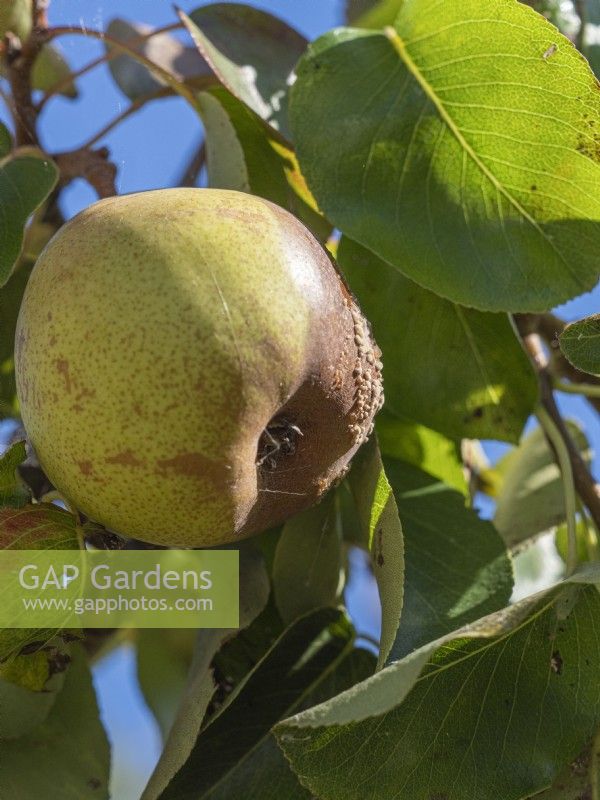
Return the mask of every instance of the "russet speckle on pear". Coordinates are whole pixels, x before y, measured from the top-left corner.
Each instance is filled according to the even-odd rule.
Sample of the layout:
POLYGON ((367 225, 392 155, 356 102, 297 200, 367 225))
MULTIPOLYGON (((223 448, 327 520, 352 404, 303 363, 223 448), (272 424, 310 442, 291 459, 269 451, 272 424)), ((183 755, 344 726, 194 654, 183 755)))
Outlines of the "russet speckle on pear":
POLYGON ((201 547, 230 542, 270 527, 314 503, 345 472, 352 456, 371 431, 373 418, 382 403, 381 362, 368 325, 325 251, 294 216, 261 198, 231 191, 200 189, 167 189, 111 198, 95 203, 61 228, 37 261, 24 297, 17 326, 15 358, 19 400, 26 430, 47 475, 69 502, 92 519, 123 535, 162 545, 201 547))

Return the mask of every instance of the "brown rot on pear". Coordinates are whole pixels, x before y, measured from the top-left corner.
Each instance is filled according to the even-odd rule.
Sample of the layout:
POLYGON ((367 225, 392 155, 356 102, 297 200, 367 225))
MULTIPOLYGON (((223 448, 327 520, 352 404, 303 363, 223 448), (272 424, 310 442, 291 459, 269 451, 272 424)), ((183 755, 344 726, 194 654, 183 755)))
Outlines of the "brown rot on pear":
POLYGON ((314 504, 344 474, 354 453, 367 438, 382 400, 381 361, 368 324, 327 253, 295 217, 264 199, 231 191, 199 189, 168 189, 112 198, 94 204, 65 225, 50 242, 38 260, 26 290, 18 322, 15 354, 19 401, 28 434, 46 474, 69 502, 95 521, 125 536, 167 546, 213 546, 259 532, 314 504))

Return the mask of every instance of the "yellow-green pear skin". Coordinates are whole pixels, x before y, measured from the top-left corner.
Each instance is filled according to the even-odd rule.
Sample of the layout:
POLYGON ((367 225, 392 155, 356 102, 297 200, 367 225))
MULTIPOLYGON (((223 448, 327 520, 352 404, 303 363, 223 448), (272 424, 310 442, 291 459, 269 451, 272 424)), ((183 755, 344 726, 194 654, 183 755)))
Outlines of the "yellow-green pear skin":
POLYGON ((372 430, 372 419, 382 402, 380 353, 371 339, 369 327, 329 257, 306 228, 289 213, 261 198, 233 191, 182 188, 151 191, 101 200, 75 217, 56 234, 39 257, 26 290, 18 320, 15 357, 19 401, 27 434, 48 477, 71 504, 93 520, 123 535, 160 545, 200 547, 230 542, 265 529, 312 504, 345 472, 352 455, 372 430))

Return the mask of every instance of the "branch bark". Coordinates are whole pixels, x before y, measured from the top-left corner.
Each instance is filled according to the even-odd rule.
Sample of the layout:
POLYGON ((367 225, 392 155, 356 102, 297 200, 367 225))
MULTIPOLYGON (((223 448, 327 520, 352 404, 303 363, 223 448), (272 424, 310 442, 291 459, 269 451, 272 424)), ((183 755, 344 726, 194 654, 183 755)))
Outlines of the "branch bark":
MULTIPOLYGON (((560 433, 568 452, 577 494, 588 509, 596 525, 600 525, 600 486, 596 484, 593 477, 583 459, 564 421, 556 404, 553 391, 553 376, 549 370, 547 357, 542 347, 539 334, 528 332, 521 316, 515 320, 525 346, 535 366, 538 376, 540 391, 540 402, 560 433)), ((557 455, 553 444, 549 441, 555 459, 557 455)))
MULTIPOLYGON (((600 377, 591 375, 578 369, 569 362, 560 349, 559 342, 559 337, 566 326, 566 322, 550 312, 541 314, 524 314, 516 315, 515 320, 522 336, 534 333, 539 334, 548 347, 550 354, 550 359, 547 367, 552 376, 557 379, 564 378, 573 383, 600 386, 600 377)), ((600 398, 587 397, 588 402, 600 413, 600 398)))

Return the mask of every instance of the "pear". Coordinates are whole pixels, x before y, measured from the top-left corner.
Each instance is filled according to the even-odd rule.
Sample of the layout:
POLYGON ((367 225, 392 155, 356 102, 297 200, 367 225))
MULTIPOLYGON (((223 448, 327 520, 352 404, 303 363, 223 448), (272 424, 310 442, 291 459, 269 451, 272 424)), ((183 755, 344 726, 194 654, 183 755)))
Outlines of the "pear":
POLYGON ((374 416, 382 403, 380 351, 373 342, 368 325, 325 250, 295 217, 264 199, 233 191, 182 188, 151 191, 106 199, 92 205, 62 227, 39 256, 25 293, 17 324, 15 362, 20 406, 27 433, 44 470, 69 503, 92 519, 126 536, 165 546, 202 547, 231 542, 263 530, 314 504, 345 472, 354 453, 370 433, 374 416))

